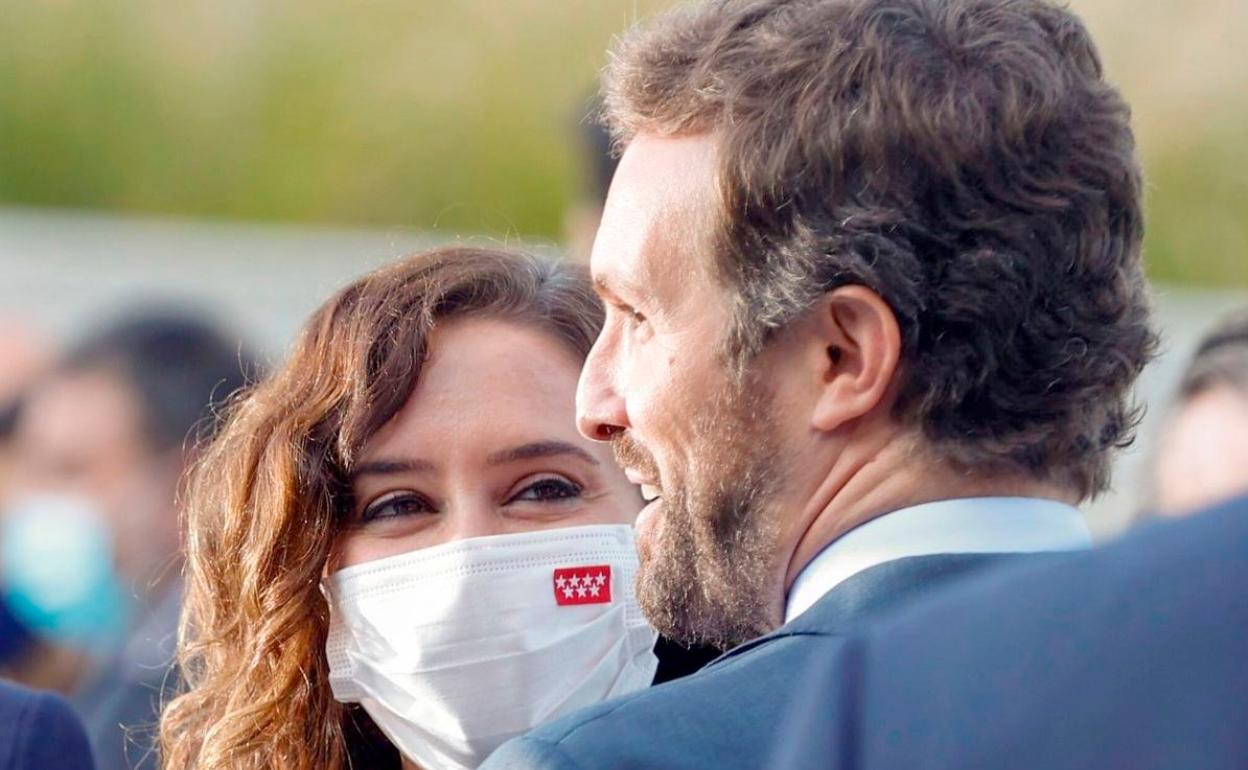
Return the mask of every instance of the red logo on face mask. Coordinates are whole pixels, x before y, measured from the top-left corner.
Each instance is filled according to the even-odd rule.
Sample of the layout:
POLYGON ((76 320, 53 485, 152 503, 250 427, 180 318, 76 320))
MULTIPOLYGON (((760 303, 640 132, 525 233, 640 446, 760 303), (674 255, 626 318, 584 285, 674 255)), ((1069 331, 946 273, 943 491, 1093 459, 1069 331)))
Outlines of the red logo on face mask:
POLYGON ((611 567, 607 565, 569 568, 558 568, 554 570, 553 577, 554 596, 558 605, 575 605, 611 603, 611 567))

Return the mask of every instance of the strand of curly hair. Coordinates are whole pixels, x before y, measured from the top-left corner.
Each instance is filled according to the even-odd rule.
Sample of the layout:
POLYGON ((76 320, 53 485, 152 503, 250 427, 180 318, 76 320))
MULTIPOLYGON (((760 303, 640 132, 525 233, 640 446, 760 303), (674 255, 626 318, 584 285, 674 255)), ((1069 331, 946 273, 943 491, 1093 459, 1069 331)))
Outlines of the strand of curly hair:
POLYGON ((342 296, 310 324, 286 368, 236 403, 223 430, 203 453, 191 474, 184 505, 187 585, 179 634, 178 660, 184 691, 165 706, 160 727, 163 766, 183 770, 237 769, 316 770, 341 767, 346 755, 341 708, 323 684, 329 676, 323 653, 329 612, 318 587, 335 531, 334 480, 325 470, 332 463, 308 461, 337 449, 316 437, 326 435, 326 421, 348 398, 352 384, 343 358, 352 346, 333 344, 336 311, 343 312, 342 296), (318 359, 322 365, 300 365, 318 359))

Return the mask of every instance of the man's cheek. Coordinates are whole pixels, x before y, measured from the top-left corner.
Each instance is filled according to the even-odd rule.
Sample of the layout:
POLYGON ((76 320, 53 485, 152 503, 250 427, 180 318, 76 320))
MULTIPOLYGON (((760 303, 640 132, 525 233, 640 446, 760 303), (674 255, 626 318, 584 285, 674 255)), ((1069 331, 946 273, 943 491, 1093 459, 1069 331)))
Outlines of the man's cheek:
POLYGON ((643 374, 643 379, 638 385, 635 391, 638 395, 639 404, 646 413, 666 418, 670 417, 675 408, 675 401, 679 396, 680 386, 667 377, 668 372, 660 370, 656 367, 650 371, 643 374))

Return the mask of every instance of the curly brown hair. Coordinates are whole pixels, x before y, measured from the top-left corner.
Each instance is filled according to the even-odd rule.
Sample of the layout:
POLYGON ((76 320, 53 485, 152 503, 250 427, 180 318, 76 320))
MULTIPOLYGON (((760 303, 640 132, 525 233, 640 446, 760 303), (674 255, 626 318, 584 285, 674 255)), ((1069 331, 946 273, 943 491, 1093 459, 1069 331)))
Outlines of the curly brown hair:
POLYGON ((185 687, 162 711, 160 738, 164 768, 181 770, 236 769, 333 770, 370 750, 366 716, 333 701, 325 653, 329 609, 320 589, 321 578, 349 504, 348 475, 364 442, 400 409, 414 389, 427 356, 429 335, 438 323, 452 317, 488 316, 530 325, 550 333, 584 358, 602 325, 602 310, 583 268, 520 254, 478 248, 450 247, 419 254, 372 273, 340 291, 308 320, 286 364, 231 405, 224 428, 204 450, 191 475, 184 507, 186 539, 186 596, 180 627, 178 661, 185 687))
POLYGON ((605 121, 622 147, 636 134, 712 133, 718 142, 719 205, 711 246, 718 272, 735 293, 734 327, 728 335, 728 357, 739 373, 765 343, 831 289, 852 283, 870 287, 890 305, 902 329, 903 347, 896 415, 917 425, 939 455, 968 472, 1022 474, 1091 495, 1107 487, 1112 450, 1130 442, 1139 417, 1128 391, 1155 348, 1140 255, 1142 232, 1141 180, 1126 103, 1104 77, 1096 49, 1078 17, 1046 0, 713 0, 682 7, 630 32, 616 46, 604 77, 605 121))

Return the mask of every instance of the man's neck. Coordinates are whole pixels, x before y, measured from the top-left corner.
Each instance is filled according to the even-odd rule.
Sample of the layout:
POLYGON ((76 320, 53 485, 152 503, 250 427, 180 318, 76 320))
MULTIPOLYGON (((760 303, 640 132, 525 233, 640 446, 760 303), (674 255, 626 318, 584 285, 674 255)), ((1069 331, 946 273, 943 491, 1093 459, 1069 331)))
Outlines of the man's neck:
POLYGON ((784 597, 799 574, 825 547, 851 530, 883 515, 922 503, 958 498, 997 496, 1048 498, 1074 504, 1078 496, 1057 486, 1017 476, 972 474, 952 468, 921 448, 918 440, 901 433, 884 434, 876 442, 859 442, 843 451, 810 497, 788 540, 788 558, 784 570, 781 595, 777 597, 778 607, 783 607, 784 597))

